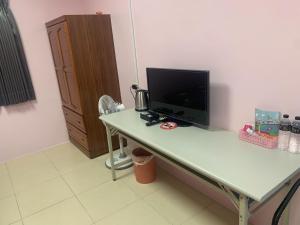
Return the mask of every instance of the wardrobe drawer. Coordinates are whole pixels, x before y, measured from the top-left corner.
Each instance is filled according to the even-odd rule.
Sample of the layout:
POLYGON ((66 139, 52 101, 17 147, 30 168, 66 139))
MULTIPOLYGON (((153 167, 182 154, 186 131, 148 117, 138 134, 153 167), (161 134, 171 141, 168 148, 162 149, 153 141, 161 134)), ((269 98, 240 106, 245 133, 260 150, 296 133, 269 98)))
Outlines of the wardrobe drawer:
POLYGON ((85 134, 81 131, 69 123, 67 121, 67 125, 69 136, 77 142, 87 149, 88 149, 88 146, 87 135, 85 134))
POLYGON ((74 126, 78 128, 82 131, 86 133, 86 131, 84 121, 82 116, 64 107, 63 106, 64 116, 65 114, 65 119, 74 126))

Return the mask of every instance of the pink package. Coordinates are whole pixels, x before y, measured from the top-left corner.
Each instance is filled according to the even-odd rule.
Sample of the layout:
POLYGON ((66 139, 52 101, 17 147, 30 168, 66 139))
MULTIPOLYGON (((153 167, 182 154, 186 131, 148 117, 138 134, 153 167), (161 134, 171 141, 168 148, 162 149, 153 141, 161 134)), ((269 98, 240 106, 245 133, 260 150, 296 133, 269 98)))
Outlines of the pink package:
POLYGON ((240 140, 246 141, 250 143, 254 144, 267 148, 272 149, 277 148, 278 144, 278 138, 270 138, 265 136, 257 135, 251 135, 242 129, 243 130, 240 130, 239 136, 240 140))

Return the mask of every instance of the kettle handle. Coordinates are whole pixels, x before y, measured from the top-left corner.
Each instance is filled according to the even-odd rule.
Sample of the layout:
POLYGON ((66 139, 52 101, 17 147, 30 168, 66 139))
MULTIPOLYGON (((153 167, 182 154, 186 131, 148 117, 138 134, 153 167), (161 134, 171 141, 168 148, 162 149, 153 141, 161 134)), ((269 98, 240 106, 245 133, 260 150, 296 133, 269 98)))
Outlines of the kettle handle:
POLYGON ((133 98, 135 101, 135 96, 133 92, 133 90, 137 91, 138 87, 138 85, 134 84, 130 86, 130 91, 133 98))

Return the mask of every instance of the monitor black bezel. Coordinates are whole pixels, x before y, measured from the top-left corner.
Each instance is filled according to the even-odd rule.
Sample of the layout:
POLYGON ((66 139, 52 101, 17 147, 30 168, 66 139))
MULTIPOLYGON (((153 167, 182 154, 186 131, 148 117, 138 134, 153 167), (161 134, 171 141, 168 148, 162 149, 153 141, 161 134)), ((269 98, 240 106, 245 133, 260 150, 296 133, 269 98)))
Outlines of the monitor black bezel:
POLYGON ((178 116, 175 116, 171 114, 164 113, 158 112, 152 109, 151 108, 151 94, 148 85, 149 97, 149 110, 147 110, 154 113, 158 113, 165 116, 178 120, 193 124, 195 126, 203 128, 208 128, 210 124, 210 71, 208 70, 193 70, 179 69, 159 68, 152 67, 148 67, 147 69, 146 67, 147 85, 149 84, 149 78, 148 71, 151 70, 167 71, 182 72, 199 73, 203 73, 203 72, 207 74, 207 80, 206 78, 207 84, 206 82, 207 90, 207 111, 206 109, 207 117, 207 121, 204 122, 206 123, 198 123, 194 121, 187 120, 178 116))

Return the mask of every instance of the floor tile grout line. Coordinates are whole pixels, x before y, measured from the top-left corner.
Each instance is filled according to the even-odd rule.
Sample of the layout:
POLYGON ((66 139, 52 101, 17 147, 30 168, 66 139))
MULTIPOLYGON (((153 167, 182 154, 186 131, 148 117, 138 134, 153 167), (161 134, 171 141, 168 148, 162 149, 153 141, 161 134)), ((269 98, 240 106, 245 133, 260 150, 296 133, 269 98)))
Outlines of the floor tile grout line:
MULTIPOLYGON (((51 151, 51 149, 46 149, 43 151, 40 152, 45 155, 45 156, 51 163, 55 168, 60 175, 63 175, 71 172, 78 168, 78 165, 75 166, 75 168, 73 168, 65 170, 61 170, 57 167, 55 163, 47 153, 49 151, 51 151)), ((81 152, 80 151, 79 149, 70 142, 68 143, 71 144, 75 149, 76 147, 75 151, 79 151, 77 152, 80 153, 89 161, 93 159, 90 159, 81 152)), ((86 163, 88 161, 83 160, 80 160, 79 165, 86 163)))
POLYGON ((14 196, 14 193, 9 193, 11 194, 8 194, 0 198, 0 201, 8 198, 14 196))
MULTIPOLYGON (((121 182, 128 188, 130 188, 131 192, 132 190, 138 198, 132 202, 130 203, 129 203, 115 212, 111 214, 104 217, 100 220, 94 221, 96 222, 92 224, 95 224, 106 218, 115 214, 132 204, 136 203, 138 200, 142 200, 145 204, 149 206, 156 212, 161 216, 169 223, 171 224, 169 220, 159 213, 152 205, 148 203, 145 199, 147 196, 142 197, 138 195, 127 185, 123 181, 119 180, 121 182)), ((32 214, 22 218, 26 218, 25 219, 34 215, 42 211, 52 207, 65 201, 70 199, 74 197, 77 199, 84 209, 86 208, 82 205, 80 200, 78 199, 76 194, 74 193, 73 192, 71 188, 69 187, 71 190, 73 194, 74 195, 61 201, 44 208, 32 214)), ((190 219, 194 218, 196 213, 182 222, 183 223, 184 223, 190 219)), ((203 210, 209 207, 212 204, 207 204, 207 206, 202 208, 203 210)), ((88 214, 93 222, 94 222, 90 215, 88 214)), ((148 195, 154 194, 154 192, 153 192, 148 195)), ((66 182, 63 177, 64 182, 66 182)), ((158 191, 157 189, 155 192, 158 191)), ((67 185, 69 186, 68 183, 67 185)), ((97 185, 100 186, 102 185, 97 185)), ((18 222, 17 220, 16 222, 18 222)))
MULTIPOLYGON (((18 204, 19 211, 21 218, 21 220, 26 219, 36 214, 41 212, 42 211, 46 210, 65 201, 69 200, 75 197, 74 193, 73 192, 69 186, 70 185, 67 185, 70 190, 70 191, 72 194, 72 196, 65 198, 62 200, 50 205, 39 210, 27 216, 23 217, 22 213, 21 212, 17 196, 16 196, 17 194, 23 192, 21 191, 25 191, 25 189, 22 190, 17 192, 14 190, 15 197, 18 204)), ((60 178, 62 179, 64 183, 66 183, 65 181, 59 172, 58 171, 58 175, 55 177, 50 178, 44 181, 39 183, 40 184, 48 182, 55 179, 60 178)), ((56 166, 55 165, 46 155, 43 151, 39 153, 41 153, 45 156, 52 166, 57 170, 56 166)), ((8 168, 7 169, 8 171, 8 168)))
POLYGON ((147 202, 146 198, 148 198, 148 197, 157 193, 161 190, 158 189, 157 190, 153 192, 148 194, 148 195, 142 197, 143 202, 152 209, 159 215, 168 223, 171 225, 173 225, 173 224, 167 217, 163 215, 155 208, 149 203, 147 202))
POLYGON ((14 190, 15 194, 17 195, 23 192, 24 192, 29 189, 33 186, 35 187, 44 183, 46 183, 53 180, 60 178, 60 177, 58 174, 57 176, 45 179, 45 180, 35 183, 30 184, 26 186, 26 187, 19 190, 14 190))
MULTIPOLYGON (((94 220, 91 215, 92 220, 94 223, 98 223, 99 222, 105 218, 106 218, 120 211, 121 210, 122 210, 132 204, 136 202, 140 199, 138 195, 130 189, 129 190, 133 192, 133 193, 136 197, 136 199, 129 203, 128 203, 114 212, 109 214, 109 215, 104 216, 104 217, 99 220, 94 221, 94 220)), ((84 206, 78 197, 78 200, 87 211, 88 211, 84 206)), ((106 183, 108 184, 109 182, 111 183, 116 182, 118 181, 110 181, 106 183)), ((96 186, 98 187, 102 186, 100 185, 96 186)), ((127 185, 126 187, 128 188, 127 185)), ((94 188, 96 189, 96 187, 94 188)))
MULTIPOLYGON (((152 193, 147 196, 143 197, 143 199, 148 206, 149 206, 161 216, 169 223, 172 224, 172 223, 167 217, 163 215, 151 204, 145 199, 159 192, 161 190, 157 190, 157 191, 152 193)), ((209 203, 205 204, 205 206, 201 205, 203 204, 200 205, 204 207, 199 208, 203 211, 205 210, 213 204, 209 199, 209 203)), ((196 216, 197 212, 193 213, 189 216, 189 217, 184 220, 180 222, 180 224, 184 223, 190 219, 196 216)), ((183 185, 185 187, 189 187, 189 188, 191 187, 182 182, 180 182, 180 185, 183 185)), ((186 196, 192 200, 194 199, 190 196, 188 195, 186 196)), ((198 191, 194 189, 192 189, 196 192, 194 193, 198 193, 198 191)), ((200 204, 199 200, 196 200, 196 202, 200 204)), ((176 179, 176 177, 173 178, 176 179)), ((200 191, 199 193, 201 194, 200 191)))
MULTIPOLYGON (((18 200, 17 195, 20 191, 16 192, 13 184, 11 175, 7 163, 4 163, 5 168, 7 173, 8 174, 10 183, 11 183, 15 199, 17 204, 21 221, 23 222, 23 218, 27 218, 32 216, 40 212, 73 198, 76 199, 86 212, 87 214, 90 218, 92 223, 96 224, 97 223, 104 219, 113 215, 123 210, 129 206, 141 200, 142 201, 147 205, 153 209, 156 213, 166 220, 166 222, 170 223, 170 221, 162 215, 149 203, 146 200, 147 197, 156 193, 160 190, 158 189, 157 189, 150 193, 142 196, 135 192, 133 187, 130 186, 130 185, 120 178, 119 181, 120 182, 130 190, 134 193, 137 198, 109 215, 106 216, 101 219, 94 222, 92 218, 89 214, 87 209, 84 206, 78 197, 78 195, 79 195, 92 189, 95 188, 99 187, 107 183, 111 182, 109 180, 96 186, 89 188, 89 189, 79 193, 75 194, 75 193, 71 187, 65 179, 63 174, 58 169, 53 161, 43 152, 42 153, 47 159, 47 160, 58 172, 57 176, 48 179, 45 181, 39 183, 42 183, 47 182, 54 179, 61 178, 64 182, 69 188, 73 195, 60 201, 50 205, 34 213, 24 217, 22 216, 18 200)), ((201 211, 203 211, 215 204, 211 201, 208 202, 210 203, 206 203, 204 207, 201 207, 201 211)), ((198 212, 194 212, 190 217, 180 223, 184 223, 189 220, 195 217, 197 213, 198 212)), ((181 181, 180 182, 181 184, 190 188, 191 188, 190 186, 185 183, 181 181)), ((192 188, 195 192, 200 193, 202 193, 192 188)), ((176 177, 171 176, 174 178, 177 180, 176 177)), ((19 221, 19 220, 12 223, 12 224, 19 221)), ((168 175, 172 175, 170 174, 167 172, 168 175)), ((200 203, 198 200, 196 201, 200 203)), ((80 162, 83 163, 85 162, 80 162)))
MULTIPOLYGON (((66 172, 65 174, 61 174, 61 176, 66 184, 69 186, 74 194, 75 195, 79 195, 87 192, 100 186, 108 183, 112 181, 110 179, 106 181, 105 181, 102 183, 100 183, 92 187, 90 187, 85 190, 78 192, 80 193, 75 193, 75 189, 74 191, 73 189, 66 179, 65 180, 65 176, 68 174, 66 172)), ((69 173, 75 172, 73 171, 75 170, 68 172, 69 173)))
MULTIPOLYGON (((194 212, 196 213, 192 213, 192 215, 188 218, 187 218, 180 223, 180 225, 182 225, 192 219, 196 217, 198 215, 196 214, 200 212, 194 212)), ((205 206, 206 207, 201 208, 201 212, 205 212, 209 207, 209 204, 205 206)))
POLYGON ((138 202, 140 199, 137 198, 137 199, 129 203, 128 203, 119 209, 114 212, 111 213, 105 216, 99 220, 95 221, 95 223, 97 223, 104 220, 105 219, 111 217, 121 211, 124 210, 131 205, 132 205, 138 202))
POLYGON ((69 141, 66 142, 60 143, 55 145, 46 147, 36 151, 31 152, 24 154, 21 155, 11 159, 6 160, 2 162, 0 162, 0 164, 7 164, 5 163, 16 161, 23 158, 29 157, 35 155, 37 155, 43 152, 45 152, 60 146, 63 145, 73 144, 69 141))
POLYGON ((171 225, 173 225, 173 223, 164 215, 163 215, 155 208, 149 203, 148 203, 146 199, 143 199, 143 200, 145 203, 146 204, 151 208, 163 218, 171 225))
POLYGON ((8 181, 10 185, 10 193, 4 194, 4 195, 0 197, 0 200, 5 199, 13 195, 14 194, 14 190, 11 178, 10 177, 8 170, 6 167, 5 163, 1 164, 3 165, 5 172, 4 176, 3 174, 1 177, 0 175, 0 179, 2 176, 4 177, 5 175, 8 179, 8 181))
MULTIPOLYGON (((86 193, 91 190, 94 189, 95 189, 105 184, 111 183, 118 182, 117 180, 115 181, 110 180, 106 182, 98 185, 94 187, 80 193, 76 194, 73 192, 75 196, 79 202, 86 211, 87 213, 90 217, 93 222, 93 224, 95 224, 101 221, 110 216, 115 214, 120 211, 132 204, 136 203, 138 200, 142 200, 142 198, 138 195, 130 188, 122 182, 119 179, 119 183, 120 182, 134 194, 137 198, 131 202, 126 204, 126 205, 122 207, 116 211, 110 214, 105 216, 99 220, 94 221, 94 220, 90 214, 89 215, 88 211, 82 203, 78 197, 78 195, 86 193)), ((68 182, 66 181, 65 181, 66 183, 68 182)))
POLYGON ((66 198, 59 201, 48 206, 38 210, 39 211, 36 211, 33 213, 29 215, 27 215, 24 217, 22 217, 22 220, 25 220, 39 213, 55 206, 60 204, 73 198, 74 198, 74 196, 70 196, 66 198))
MULTIPOLYGON (((73 191, 71 187, 67 182, 63 176, 59 171, 54 162, 50 159, 49 160, 50 162, 55 168, 57 170, 59 174, 59 176, 67 186, 73 195, 74 196, 76 197, 76 195, 73 191)), ((47 156, 45 153, 46 157, 47 157, 47 156)))
MULTIPOLYGON (((65 179, 63 175, 60 170, 56 167, 55 163, 47 156, 48 155, 44 153, 42 154, 45 154, 45 156, 55 168, 58 172, 60 177, 62 178, 64 182, 69 188, 78 202, 82 207, 89 217, 91 219, 92 223, 93 225, 94 223, 94 221, 92 217, 86 208, 82 203, 78 197, 77 195, 72 188, 65 179)), ((100 184, 95 187, 93 188, 95 188, 104 184, 103 182, 102 184, 100 184)), ((108 181, 106 182, 104 183, 106 183, 110 182, 108 181)), ((96 223, 100 221, 96 221, 95 223, 96 223)), ((92 188, 88 190, 94 189, 92 188)), ((86 192, 89 190, 84 191, 86 192)), ((78 195, 81 194, 80 192, 78 195)), ((70 170, 69 172, 71 172, 70 170)), ((82 193, 84 193, 83 191, 82 193)))
MULTIPOLYGON (((9 179, 11 183, 11 185, 13 189, 13 195, 15 199, 15 201, 17 205, 20 218, 20 220, 22 220, 22 216, 19 203, 17 198, 15 190, 13 184, 10 172, 8 168, 7 163, 4 164, 4 165, 6 169, 7 173, 9 177, 9 179)), ((19 221, 14 221, 16 222, 20 221, 18 220, 19 221)))
MULTIPOLYGON (((61 174, 60 175, 68 186, 69 186, 74 194, 74 195, 78 195, 83 194, 91 190, 101 186, 108 183, 113 182, 110 177, 109 179, 108 180, 101 183, 99 183, 95 185, 77 193, 76 194, 74 189, 73 191, 73 189, 66 179, 65 180, 65 176, 69 173, 75 172, 76 169, 79 169, 79 167, 71 171, 61 174)), ((94 160, 93 162, 95 162, 94 160)))
POLYGON ((82 160, 78 162, 78 164, 71 167, 72 168, 64 169, 59 169, 51 159, 48 160, 50 160, 52 165, 54 165, 54 166, 57 171, 59 175, 63 176, 73 172, 76 170, 81 169, 79 168, 85 165, 83 164, 86 164, 90 162, 94 162, 93 161, 92 159, 88 159, 87 161, 82 160))
POLYGON ((132 205, 136 203, 141 200, 143 200, 137 196, 137 199, 133 200, 132 202, 128 203, 114 212, 110 213, 111 214, 106 215, 102 218, 94 222, 94 224, 98 223, 106 219, 107 218, 108 218, 114 215, 123 210, 131 205, 132 205))
MULTIPOLYGON (((72 196, 66 198, 60 201, 43 208, 29 215, 23 216, 21 212, 19 202, 17 196, 17 194, 27 189, 23 189, 19 191, 17 191, 15 187, 11 176, 10 171, 7 165, 7 162, 3 163, 5 167, 7 173, 9 177, 9 180, 11 184, 13 192, 12 194, 6 197, 7 198, 11 196, 13 196, 14 197, 17 204, 19 214, 20 218, 18 220, 14 221, 11 223, 9 224, 13 224, 20 221, 24 224, 23 220, 35 215, 36 214, 40 213, 42 211, 47 210, 47 209, 55 206, 56 205, 60 204, 65 201, 69 200, 73 198, 80 202, 80 206, 81 204, 81 203, 71 188, 68 184, 63 177, 63 173, 62 175, 59 170, 55 165, 53 161, 45 154, 45 151, 38 152, 45 157, 49 163, 53 166, 57 173, 57 176, 53 177, 52 177, 37 184, 41 184, 58 178, 61 178, 66 185, 67 185, 70 190, 70 191, 72 194, 72 196)), ((91 221, 92 222, 93 222, 92 218, 91 221)), ((36 154, 31 154, 34 155, 36 154)))
POLYGON ((4 165, 6 169, 7 173, 8 174, 12 189, 14 194, 16 194, 16 188, 14 186, 13 180, 11 175, 10 172, 9 168, 8 167, 6 162, 4 165))
POLYGON ((9 225, 13 225, 17 223, 21 222, 22 225, 23 225, 23 221, 21 220, 20 220, 7 224, 9 225))
MULTIPOLYGON (((45 182, 49 181, 58 177, 59 177, 60 174, 58 172, 54 177, 48 178, 44 180, 37 183, 27 185, 26 188, 22 188, 21 190, 17 190, 17 189, 14 184, 11 173, 10 174, 10 170, 7 164, 10 161, 4 163, 4 164, 9 175, 11 183, 13 188, 13 192, 17 195, 18 193, 22 192, 32 186, 35 186, 45 182)), ((39 151, 41 152, 33 153, 27 156, 33 156, 37 154, 39 154, 44 155, 47 160, 48 161, 50 161, 50 163, 53 167, 54 166, 55 170, 57 170, 56 168, 47 157, 44 154, 43 151, 39 151)), ((23 157, 19 158, 19 159, 23 159, 21 158, 23 157)))
MULTIPOLYGON (((8 175, 9 179, 13 192, 14 193, 10 196, 14 196, 18 208, 19 216, 20 216, 19 220, 17 220, 9 224, 13 224, 17 222, 21 221, 22 224, 24 224, 23 219, 29 218, 30 217, 42 211, 52 207, 63 202, 68 200, 74 197, 74 193, 70 190, 73 195, 60 201, 50 205, 35 212, 34 213, 27 216, 23 216, 21 212, 20 205, 19 200, 18 202, 17 194, 18 194, 26 190, 27 189, 24 189, 17 191, 17 189, 14 184, 10 171, 8 167, 7 162, 6 163, 5 161, 4 166, 8 175)), ((62 178, 62 177, 59 170, 58 169, 49 157, 48 158, 44 151, 42 151, 38 153, 40 153, 46 158, 48 162, 53 165, 55 169, 58 173, 58 175, 54 177, 53 177, 38 183, 40 184, 56 179, 59 177, 62 178)), ((34 155, 36 154, 31 154, 34 155)), ((7 198, 9 197, 8 195, 7 198)))
POLYGON ((148 194, 150 195, 145 196, 142 198, 146 205, 147 205, 157 213, 159 214, 157 215, 159 215, 167 221, 165 222, 167 222, 171 225, 173 225, 171 221, 169 221, 169 219, 165 216, 163 215, 155 208, 149 203, 147 202, 146 198, 150 197, 150 196, 155 194, 159 192, 161 190, 156 190, 155 192, 148 194))
MULTIPOLYGON (((203 212, 206 210, 213 204, 211 200, 209 198, 209 202, 204 205, 205 206, 201 205, 204 206, 200 208, 200 211, 203 212)), ((181 222, 184 223, 188 221, 188 220, 194 218, 197 214, 199 212, 195 211, 197 212, 192 213, 190 217, 183 221, 181 222)), ((196 200, 196 202, 200 204, 199 200, 196 200)), ((199 193, 201 194, 200 191, 199 193)))
POLYGON ((158 192, 156 191, 160 191, 158 189, 154 190, 151 192, 147 194, 143 195, 142 196, 135 191, 134 188, 133 188, 128 184, 124 181, 122 180, 118 180, 124 184, 130 189, 139 197, 142 199, 143 199, 152 194, 158 192))
MULTIPOLYGON (((75 193, 75 190, 74 193, 73 191, 74 195, 78 195, 83 194, 92 190, 93 189, 95 189, 103 185, 110 183, 112 181, 106 181, 100 184, 98 184, 92 187, 90 187, 83 191, 78 192, 80 193, 75 193)), ((66 180, 65 182, 67 182, 66 180)))
MULTIPOLYGON (((146 198, 160 191, 159 189, 155 190, 152 192, 143 196, 141 196, 135 192, 131 186, 124 181, 122 180, 118 180, 120 181, 133 191, 140 199, 141 200, 147 205, 151 208, 159 215, 163 218, 164 218, 166 222, 167 222, 171 225, 172 225, 172 223, 168 218, 163 215, 149 203, 147 202, 146 198)), ((197 212, 194 212, 196 213, 190 216, 192 217, 190 217, 185 220, 181 222, 181 224, 185 222, 189 219, 190 219, 195 216, 197 212)), ((205 208, 209 206, 207 206, 204 207, 200 209, 207 209, 205 208)), ((184 183, 181 183, 185 186, 188 186, 184 183)), ((168 172, 167 174, 170 176, 170 175, 168 172)))
POLYGON ((149 203, 148 203, 146 199, 143 199, 143 202, 152 209, 159 215, 163 218, 165 219, 165 221, 171 225, 173 225, 173 224, 167 217, 163 215, 149 203))
POLYGON ((57 168, 58 172, 59 170, 60 175, 62 175, 63 176, 73 172, 79 169, 85 165, 85 164, 90 163, 97 163, 95 159, 89 159, 86 161, 78 162, 78 165, 75 166, 66 170, 62 170, 62 171, 57 168))
POLYGON ((88 215, 92 222, 92 225, 94 221, 93 221, 92 217, 86 208, 82 203, 71 187, 62 175, 61 176, 61 177, 66 184, 69 188, 73 194, 75 198, 84 210, 87 215, 88 215))
POLYGON ((61 174, 61 176, 64 181, 69 187, 77 200, 83 208, 90 218, 93 223, 91 224, 95 224, 108 217, 118 212, 128 206, 134 203, 140 199, 140 195, 139 197, 129 186, 123 183, 125 182, 120 182, 124 185, 131 191, 132 191, 137 198, 137 199, 132 202, 131 202, 127 204, 123 207, 121 208, 109 215, 107 215, 101 219, 99 220, 94 221, 94 220, 86 208, 80 200, 78 196, 78 195, 86 193, 101 186, 105 184, 116 182, 116 181, 109 180, 105 182, 92 187, 79 193, 75 193, 75 192, 65 179, 63 176, 63 174, 61 174))
POLYGON ((54 165, 54 167, 58 173, 60 176, 61 174, 59 170, 55 164, 51 159, 50 156, 49 158, 45 152, 47 150, 43 150, 45 151, 42 151, 42 153, 45 157, 52 165, 53 167, 54 165))
MULTIPOLYGON (((71 186, 65 178, 65 176, 68 174, 66 173, 64 174, 60 174, 61 177, 71 190, 72 192, 75 196, 78 195, 85 193, 100 186, 108 183, 112 181, 110 180, 105 181, 102 183, 100 183, 92 187, 90 187, 85 190, 78 192, 80 193, 75 193, 75 189, 74 191, 73 188, 71 186)), ((71 171, 69 172, 73 172, 75 171, 71 171)))

